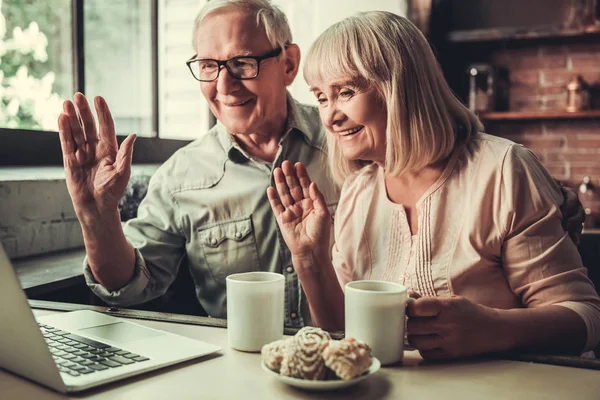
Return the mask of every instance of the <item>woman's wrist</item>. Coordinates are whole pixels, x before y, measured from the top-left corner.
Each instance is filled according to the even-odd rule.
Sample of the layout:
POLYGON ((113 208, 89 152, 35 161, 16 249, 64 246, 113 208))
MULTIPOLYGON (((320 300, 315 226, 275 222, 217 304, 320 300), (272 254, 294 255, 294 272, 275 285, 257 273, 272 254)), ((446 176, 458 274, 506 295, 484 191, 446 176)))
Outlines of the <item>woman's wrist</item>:
POLYGON ((541 352, 556 354, 580 354, 584 347, 587 335, 587 330, 582 318, 575 312, 567 308, 555 305, 534 308, 521 308, 505 310, 497 310, 499 318, 496 331, 503 347, 495 351, 515 350, 541 352))
POLYGON ((513 315, 511 315, 510 310, 498 309, 490 308, 491 312, 489 332, 492 334, 490 352, 502 352, 515 349, 521 346, 520 339, 520 331, 516 325, 515 327, 516 322, 513 315))

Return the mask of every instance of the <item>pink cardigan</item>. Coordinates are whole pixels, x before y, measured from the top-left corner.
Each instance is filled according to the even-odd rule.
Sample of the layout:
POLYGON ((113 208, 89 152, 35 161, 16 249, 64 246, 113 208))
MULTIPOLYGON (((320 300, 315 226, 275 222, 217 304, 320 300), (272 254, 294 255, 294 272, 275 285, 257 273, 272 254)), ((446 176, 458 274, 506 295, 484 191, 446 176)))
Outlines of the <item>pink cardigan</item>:
POLYGON ((402 282, 423 296, 443 296, 460 295, 480 304, 496 308, 537 307, 554 304, 569 308, 581 316, 587 327, 588 336, 585 350, 592 350, 600 341, 600 300, 587 274, 576 247, 561 226, 561 214, 559 207, 563 198, 558 186, 531 151, 508 140, 479 133, 468 145, 463 145, 456 150, 439 179, 417 202, 419 226, 411 252, 411 235, 403 206, 391 202, 387 196, 381 168, 374 164, 364 168, 347 179, 344 185, 335 218, 335 244, 333 250, 333 263, 342 287, 351 280, 370 279, 402 282))

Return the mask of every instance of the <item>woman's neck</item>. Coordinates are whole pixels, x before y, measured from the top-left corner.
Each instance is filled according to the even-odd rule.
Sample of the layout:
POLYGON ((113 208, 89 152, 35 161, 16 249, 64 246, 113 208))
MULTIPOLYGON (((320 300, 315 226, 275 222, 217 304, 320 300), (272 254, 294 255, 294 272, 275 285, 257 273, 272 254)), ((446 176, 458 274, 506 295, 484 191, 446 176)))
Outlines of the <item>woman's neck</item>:
POLYGON ((418 200, 440 177, 445 167, 445 162, 444 165, 426 167, 421 170, 412 172, 406 172, 398 176, 385 174, 385 179, 386 187, 390 200, 398 204, 402 204, 406 206, 413 206, 418 200))

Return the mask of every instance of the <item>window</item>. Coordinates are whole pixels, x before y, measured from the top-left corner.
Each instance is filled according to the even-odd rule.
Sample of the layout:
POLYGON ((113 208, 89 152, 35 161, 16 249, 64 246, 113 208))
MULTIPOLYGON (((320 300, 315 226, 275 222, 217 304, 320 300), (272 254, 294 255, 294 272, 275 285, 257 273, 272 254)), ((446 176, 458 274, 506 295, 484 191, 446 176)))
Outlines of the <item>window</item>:
MULTIPOLYGON (((167 158, 173 150, 186 144, 185 140, 195 139, 208 130, 211 118, 207 103, 200 91, 199 84, 189 73, 184 62, 194 53, 191 42, 194 17, 207 0, 0 0, 0 148, 0 165, 27 165, 62 164, 57 128, 57 117, 62 109, 62 100, 72 98, 74 91, 82 91, 90 98, 97 95, 105 97, 112 110, 119 141, 132 132, 142 137, 136 142, 135 162, 160 162, 167 158), (54 135, 39 131, 51 131, 54 135)), ((296 42, 305 54, 313 40, 329 25, 357 11, 379 9, 406 14, 406 0, 330 0, 273 0, 287 15, 296 42)), ((296 99, 305 103, 315 103, 300 73, 290 89, 296 99)))
POLYGON ((159 128, 160 136, 164 138, 195 139, 207 131, 210 115, 208 105, 200 90, 200 84, 191 75, 185 63, 194 53, 192 45, 192 33, 195 17, 207 0, 160 0, 158 9, 159 43, 158 49, 159 73, 158 82, 160 111, 159 116, 159 128))
MULTIPOLYGON (((317 0, 272 0, 272 4, 278 5, 288 18, 294 42, 299 45, 302 55, 306 55, 312 43, 326 28, 339 21, 358 12, 376 10, 389 11, 406 17, 407 11, 407 0, 331 0, 327 1, 317 0)), ((301 59, 300 70, 297 77, 289 90, 296 100, 303 103, 317 105, 315 97, 310 91, 302 75, 303 59, 301 59)))
POLYGON ((32 0, 0 0, 0 127, 57 131, 57 117, 62 108, 62 100, 73 92, 73 84, 71 28, 71 0, 38 1, 32 0))
POLYGON ((111 110, 117 133, 124 135, 135 133, 139 136, 157 136, 153 125, 152 10, 152 2, 148 0, 85 0, 84 5, 84 41, 85 93, 89 100, 98 95, 105 98, 111 110))
MULTIPOLYGON (((181 129, 188 135, 182 134, 166 124, 164 132, 159 133, 158 107, 163 98, 159 98, 158 76, 163 74, 158 69, 158 38, 164 31, 158 24, 158 8, 177 8, 179 2, 197 5, 203 1, 177 0, 0 0, 0 145, 0 165, 62 165, 62 156, 57 130, 57 117, 61 113, 63 100, 72 98, 74 92, 81 91, 90 99, 97 95, 105 97, 112 111, 119 142, 133 132, 139 136, 134 154, 134 163, 160 163, 178 149, 188 142, 169 138, 191 138, 199 135, 191 129, 181 129)), ((197 114, 182 123, 180 117, 168 119, 204 132, 208 126, 208 111, 206 105, 197 102, 197 114)), ((166 102, 160 106, 165 110, 181 113, 183 105, 166 102)), ((165 100, 178 99, 183 103, 186 99, 166 92, 165 100)), ((185 14, 190 24, 186 37, 191 37, 192 16, 185 14)), ((178 61, 185 67, 184 61, 189 57, 189 49, 178 61)), ((187 77, 187 70, 179 78, 187 77)), ((160 57, 169 55, 164 51, 160 57)))

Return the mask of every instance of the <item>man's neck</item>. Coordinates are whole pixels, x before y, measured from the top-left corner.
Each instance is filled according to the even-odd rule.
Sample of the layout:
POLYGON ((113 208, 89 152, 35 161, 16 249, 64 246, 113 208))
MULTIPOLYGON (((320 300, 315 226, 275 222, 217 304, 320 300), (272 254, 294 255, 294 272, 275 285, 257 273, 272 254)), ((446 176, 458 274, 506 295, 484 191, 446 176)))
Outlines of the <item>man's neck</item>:
POLYGON ((237 134, 239 135, 233 135, 233 138, 240 147, 251 156, 270 163, 274 162, 276 156, 279 149, 279 141, 282 135, 280 134, 268 136, 259 134, 251 134, 243 135, 237 134))
POLYGON ((244 134, 233 134, 232 137, 241 148, 250 155, 264 161, 272 163, 275 159, 279 150, 279 143, 281 138, 285 133, 287 118, 287 112, 274 123, 265 125, 261 132, 244 134))

